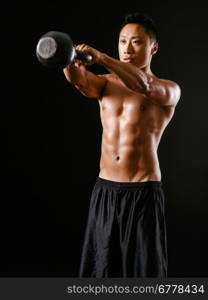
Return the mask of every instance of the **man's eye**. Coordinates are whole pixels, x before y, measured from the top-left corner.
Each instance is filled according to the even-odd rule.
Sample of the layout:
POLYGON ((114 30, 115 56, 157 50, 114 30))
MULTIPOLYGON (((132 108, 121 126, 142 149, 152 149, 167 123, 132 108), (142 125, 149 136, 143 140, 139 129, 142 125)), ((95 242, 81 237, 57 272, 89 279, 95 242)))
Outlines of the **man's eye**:
POLYGON ((141 41, 139 40, 134 40, 133 42, 137 44, 141 43, 141 41))
POLYGON ((125 43, 125 40, 120 40, 120 43, 125 43))

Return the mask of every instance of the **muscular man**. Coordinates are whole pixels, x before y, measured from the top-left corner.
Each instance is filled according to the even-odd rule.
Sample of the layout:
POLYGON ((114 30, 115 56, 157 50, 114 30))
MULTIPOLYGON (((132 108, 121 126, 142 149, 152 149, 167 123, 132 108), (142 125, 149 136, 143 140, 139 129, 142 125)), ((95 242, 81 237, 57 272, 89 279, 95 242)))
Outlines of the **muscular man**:
POLYGON ((100 166, 100 171, 92 193, 79 273, 79 277, 166 277, 168 264, 164 204, 164 196, 161 179, 161 173, 157 153, 160 140, 165 129, 173 116, 175 108, 180 97, 180 87, 174 81, 158 78, 151 70, 151 59, 158 49, 157 31, 152 19, 144 14, 135 13, 126 16, 125 20, 121 27, 118 44, 119 60, 113 58, 85 44, 78 45, 76 49, 89 52, 93 58, 92 63, 96 63, 104 67, 110 73, 101 75, 94 74, 87 69, 84 63, 77 61, 63 70, 68 81, 76 87, 86 97, 98 99, 103 130, 100 166))

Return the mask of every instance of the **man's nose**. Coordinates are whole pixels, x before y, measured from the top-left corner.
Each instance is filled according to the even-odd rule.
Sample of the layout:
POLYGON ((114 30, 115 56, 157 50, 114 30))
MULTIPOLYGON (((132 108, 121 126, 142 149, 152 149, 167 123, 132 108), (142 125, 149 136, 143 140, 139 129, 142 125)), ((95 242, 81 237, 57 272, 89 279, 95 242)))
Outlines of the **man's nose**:
POLYGON ((126 43, 126 48, 125 46, 124 52, 125 54, 132 53, 133 52, 133 48, 131 43, 129 42, 130 43, 126 43))

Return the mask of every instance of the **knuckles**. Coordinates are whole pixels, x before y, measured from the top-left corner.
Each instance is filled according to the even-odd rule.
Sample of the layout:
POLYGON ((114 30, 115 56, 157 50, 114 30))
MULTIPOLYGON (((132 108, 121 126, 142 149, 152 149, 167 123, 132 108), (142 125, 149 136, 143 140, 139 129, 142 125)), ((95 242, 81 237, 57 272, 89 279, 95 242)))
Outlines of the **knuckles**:
POLYGON ((83 50, 90 49, 90 47, 85 44, 80 44, 76 46, 76 50, 85 51, 83 50))

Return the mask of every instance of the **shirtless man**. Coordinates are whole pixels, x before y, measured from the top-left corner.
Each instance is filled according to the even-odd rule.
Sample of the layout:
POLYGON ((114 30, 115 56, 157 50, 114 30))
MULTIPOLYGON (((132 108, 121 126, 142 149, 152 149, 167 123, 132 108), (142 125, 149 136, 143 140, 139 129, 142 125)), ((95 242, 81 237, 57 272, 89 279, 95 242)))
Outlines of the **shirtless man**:
POLYGON ((162 189, 161 174, 158 158, 157 151, 162 134, 173 116, 175 108, 180 97, 180 87, 175 82, 159 78, 153 74, 150 67, 152 56, 158 51, 157 31, 151 18, 143 14, 136 13, 127 15, 120 31, 118 45, 119 61, 85 44, 78 45, 76 49, 89 52, 93 58, 92 62, 101 65, 111 73, 98 76, 86 69, 86 63, 78 61, 64 69, 65 78, 78 89, 86 97, 98 99, 103 130, 100 166, 100 172, 93 190, 91 199, 79 274, 80 277, 167 277, 167 258, 166 229, 164 209, 164 194, 162 189))

